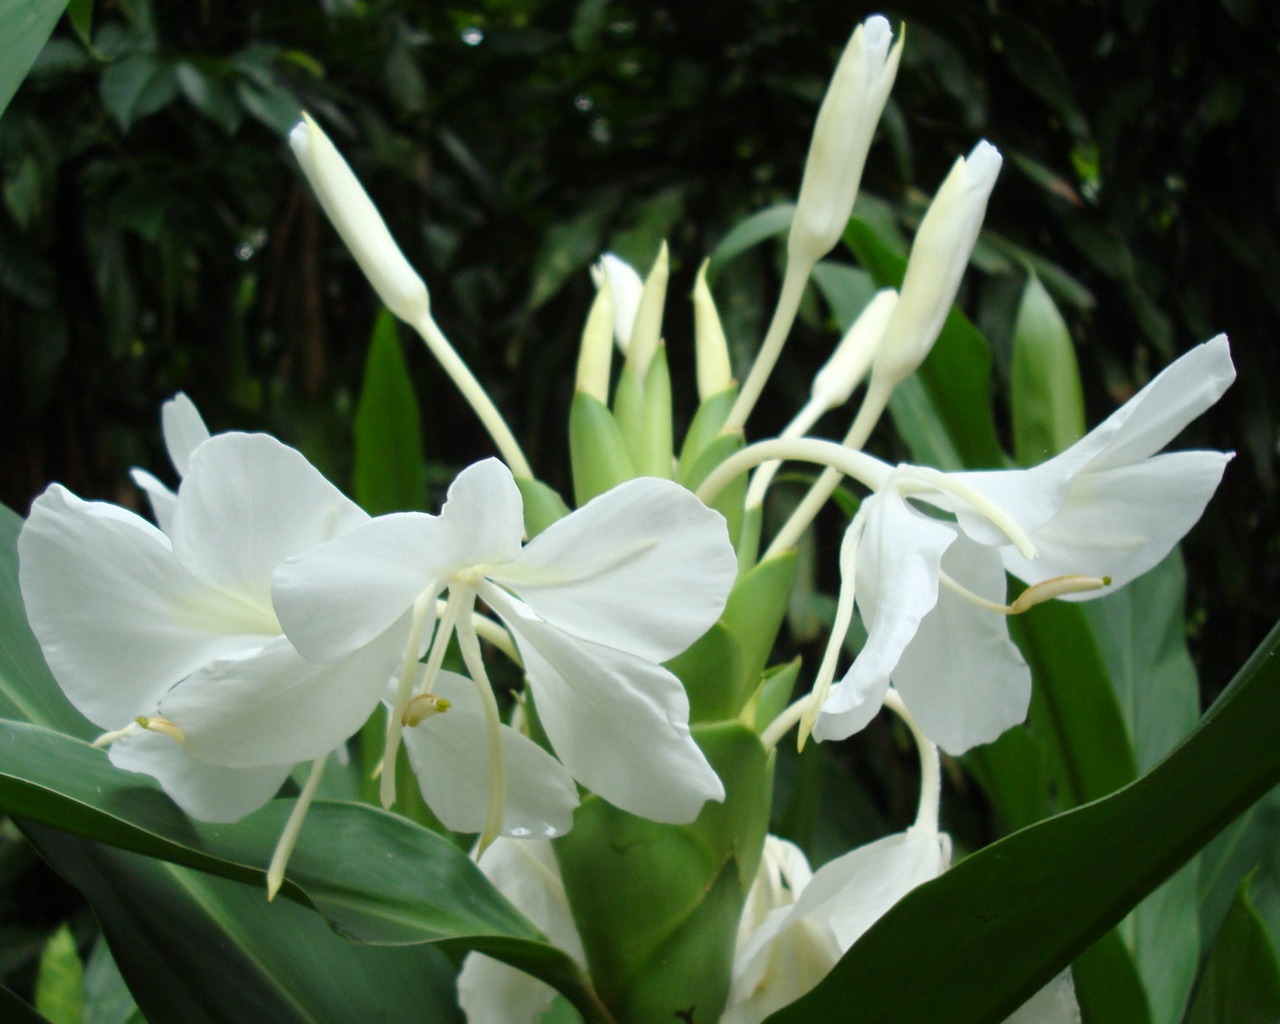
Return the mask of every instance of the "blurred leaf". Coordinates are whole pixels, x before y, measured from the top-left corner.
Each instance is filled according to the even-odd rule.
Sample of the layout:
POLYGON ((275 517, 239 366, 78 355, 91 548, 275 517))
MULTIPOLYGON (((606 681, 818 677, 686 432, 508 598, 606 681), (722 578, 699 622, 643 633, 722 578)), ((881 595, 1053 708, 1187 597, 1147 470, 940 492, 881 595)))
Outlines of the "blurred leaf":
POLYGON ((1280 972, 1275 949, 1249 898, 1249 880, 1245 879, 1218 934, 1184 1024, 1272 1024, 1280 1019, 1280 972))
POLYGON ((182 94, 193 107, 216 124, 229 136, 237 131, 242 121, 242 112, 232 89, 225 80, 208 73, 195 64, 185 61, 178 64, 175 70, 175 76, 182 94))
POLYGON ((533 272, 527 304, 529 309, 537 309, 557 294, 571 276, 585 268, 601 254, 605 225, 618 205, 618 196, 610 194, 596 195, 588 206, 572 219, 552 225, 546 232, 533 262, 533 272))
POLYGON ((86 48, 92 48, 92 23, 94 8, 94 0, 70 0, 67 9, 68 19, 75 33, 86 48))
POLYGON ((355 459, 354 464, 354 494, 356 502, 371 515, 425 509, 427 498, 420 412, 400 343, 396 319, 388 310, 381 309, 376 320, 365 365, 364 380, 354 420, 355 459))
POLYGON ((1072 341, 1067 326, 1048 293, 1035 275, 1031 274, 1027 279, 1014 326, 1011 391, 1012 416, 1015 456, 1021 466, 1037 465, 1067 448, 1085 434, 1085 415, 1083 393, 1072 341))
POLYGON ((841 331, 847 330, 857 316, 874 296, 877 290, 875 282, 865 271, 853 266, 823 259, 812 269, 811 280, 828 304, 836 324, 841 331))
POLYGON ((1201 883, 1201 929, 1205 936, 1216 935, 1236 897, 1236 892, 1244 877, 1251 877, 1251 902, 1268 929, 1273 945, 1280 944, 1280 788, 1271 792, 1209 846, 1202 856, 1201 883))
POLYGON ((132 53, 109 64, 103 72, 99 87, 103 106, 126 133, 136 121, 163 108, 179 94, 178 79, 172 66, 144 53, 132 53))
MULTIPOLYGON (((93 1024, 147 1024, 113 958, 108 944, 103 936, 99 936, 90 955, 85 972, 85 1019, 93 1024)), ((165 870, 157 864, 154 870, 159 871, 165 870)))
POLYGON ((1280 626, 1276 627, 1185 742, 1149 773, 1115 794, 1022 830, 968 857, 938 879, 914 890, 875 924, 813 992, 768 1019, 773 1024, 799 1024, 816 1020, 868 1021, 945 1020, 952 1024, 1001 1021, 1117 922, 1133 906, 1280 779, 1280 745, 1274 742, 1274 709, 1280 700, 1280 626), (928 964, 929 984, 919 984, 920 964, 928 964))
POLYGON ((26 1002, 6 987, 0 985, 0 1015, 7 1024, 52 1024, 46 1018, 42 1016, 26 1002))
POLYGON ((36 1010, 53 1024, 81 1024, 85 1008, 84 971, 74 937, 65 922, 49 938, 41 955, 35 991, 36 1010))
POLYGON ((1132 955, 1120 937, 1118 929, 1114 929, 1104 935, 1075 961, 1072 970, 1077 998, 1084 1020, 1092 1024, 1150 1024, 1153 1020, 1142 981, 1138 974, 1132 955))
POLYGON ((293 93, 273 83, 265 89, 248 81, 239 81, 236 86, 236 97, 253 118, 272 131, 282 136, 286 135, 301 118, 301 104, 293 93))
POLYGON ((0 6, 0 117, 2 115, 48 39, 66 6, 66 0, 8 0, 0 6))
POLYGON ((709 284, 714 282, 723 266, 745 251, 772 237, 788 232, 796 207, 792 202, 772 206, 752 214, 737 224, 728 232, 711 253, 707 274, 709 284))

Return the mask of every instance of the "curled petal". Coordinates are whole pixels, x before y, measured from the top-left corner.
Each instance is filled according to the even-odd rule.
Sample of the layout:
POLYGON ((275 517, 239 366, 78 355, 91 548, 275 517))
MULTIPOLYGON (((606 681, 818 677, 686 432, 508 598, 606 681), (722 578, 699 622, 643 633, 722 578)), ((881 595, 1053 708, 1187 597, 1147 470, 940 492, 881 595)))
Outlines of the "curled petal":
POLYGON ((540 619, 526 607, 491 585, 483 585, 479 593, 512 630, 521 654, 543 726, 559 759, 579 782, 623 810, 656 821, 680 824, 694 820, 707 800, 723 800, 723 785, 690 734, 688 699, 680 681, 669 671, 644 659, 570 636, 540 619))
POLYGON ((723 610, 737 572, 736 559, 723 517, 678 484, 654 478, 641 478, 619 485, 557 522, 533 539, 515 562, 489 577, 509 587, 545 621, 573 636, 655 661, 664 661, 681 652, 711 627, 723 610))
POLYGON ((161 531, 134 514, 110 504, 84 501, 54 484, 37 499, 19 537, 19 579, 29 621, 55 677, 72 703, 98 726, 113 730, 156 703, 169 687, 210 660, 260 650, 274 628, 270 617, 207 587, 176 563, 169 540, 161 531))
MULTIPOLYGON (((430 716, 404 732, 403 739, 425 801, 446 827, 457 832, 478 833, 484 829, 490 783, 488 745, 481 701, 471 681, 455 673, 440 672, 431 693, 450 702, 448 711, 430 716)), ((527 737, 504 725, 500 731, 506 783, 506 802, 502 830, 507 837, 547 839, 568 832, 578 800, 576 785, 563 765, 527 737)))
POLYGON ((181 743, 169 737, 150 732, 143 732, 112 744, 109 751, 111 761, 119 768, 153 776, 165 791, 188 815, 199 820, 219 823, 236 821, 262 806, 277 793, 293 767, 292 763, 237 768, 204 764, 188 758, 181 743))

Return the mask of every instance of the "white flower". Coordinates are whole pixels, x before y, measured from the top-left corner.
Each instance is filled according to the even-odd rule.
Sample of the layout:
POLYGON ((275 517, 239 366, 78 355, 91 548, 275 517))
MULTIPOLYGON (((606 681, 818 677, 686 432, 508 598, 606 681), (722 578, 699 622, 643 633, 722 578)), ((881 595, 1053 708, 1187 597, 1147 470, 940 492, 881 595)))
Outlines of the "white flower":
MULTIPOLYGON (((209 438, 210 434, 193 402, 184 393, 180 392, 163 404, 161 410, 162 433, 170 460, 180 478, 186 475, 191 455, 200 444, 209 438)), ((146 470, 136 468, 130 471, 133 481, 146 494, 158 526, 167 533, 176 507, 177 494, 146 470)))
POLYGON ((301 658, 282 634, 270 603, 271 572, 279 561, 367 520, 367 516, 337 491, 298 453, 266 435, 224 434, 199 442, 204 425, 188 402, 166 406, 166 438, 174 464, 186 474, 172 504, 164 500, 164 487, 147 489, 167 527, 163 532, 127 510, 106 503, 82 501, 55 483, 37 499, 19 538, 20 584, 31 625, 56 679, 68 697, 93 723, 119 734, 109 757, 122 768, 152 774, 187 812, 204 820, 234 821, 272 797, 295 763, 325 756, 363 724, 384 690, 403 641, 393 635, 353 651, 334 665, 318 666, 301 658), (130 726, 140 716, 156 733, 130 726))
MULTIPOLYGON (((828 691, 821 677, 814 693, 821 706, 812 734, 819 740, 844 738, 864 727, 878 710, 891 680, 924 733, 953 755, 993 739, 1026 716, 1031 678, 1002 617, 1005 569, 1027 582, 1053 591, 1062 577, 1100 578, 1120 587, 1158 563, 1198 520, 1220 480, 1230 453, 1200 451, 1156 454, 1192 420, 1218 400, 1234 376, 1226 341, 1221 335, 1177 360, 1095 430, 1060 455, 1030 470, 945 474, 904 466, 892 472, 879 491, 866 500, 849 529, 842 557, 842 574, 868 629, 868 641, 841 682, 828 691), (1021 533, 1022 545, 1011 543, 1011 532, 1021 533)), ((1054 595, 1085 601, 1106 591, 1094 588, 1054 595)))
MULTIPOLYGON (((625 483, 563 518, 522 548, 523 514, 520 493, 508 469, 492 458, 465 469, 452 484, 441 514, 404 513, 384 516, 283 564, 275 573, 275 606, 287 635, 306 657, 329 662, 360 647, 414 607, 448 589, 452 620, 462 628, 477 597, 510 628, 522 657, 539 720, 556 754, 578 781, 622 809, 662 822, 690 822, 707 800, 722 800, 724 788, 689 733, 689 702, 680 681, 661 665, 701 636, 720 615, 737 570, 723 519, 675 483, 645 477, 625 483)), ((467 662, 474 679, 483 666, 467 662)))

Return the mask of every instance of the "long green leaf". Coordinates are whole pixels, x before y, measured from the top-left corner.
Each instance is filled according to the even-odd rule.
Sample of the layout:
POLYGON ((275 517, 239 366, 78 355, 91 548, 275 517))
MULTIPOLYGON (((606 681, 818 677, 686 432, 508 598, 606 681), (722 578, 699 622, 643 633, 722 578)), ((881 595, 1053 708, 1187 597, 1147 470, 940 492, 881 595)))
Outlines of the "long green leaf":
POLYGON ((1276 627, 1189 737, 1152 771, 1112 795, 1016 833, 967 858, 940 878, 913 891, 871 928, 812 993, 768 1019, 773 1024, 799 1024, 816 1020, 861 1022, 936 1021, 964 1024, 1001 1021, 1083 951, 1215 835, 1280 780, 1280 747, 1274 736, 1275 709, 1280 702, 1280 626, 1276 627))
POLYGON ((398 336, 396 319, 384 308, 378 315, 366 360, 363 384, 354 424, 355 450, 354 477, 356 501, 371 515, 424 509, 426 502, 426 479, 422 445, 420 413, 398 336))
POLYGON ((1247 878, 1240 888, 1215 943, 1186 1020, 1186 1024, 1271 1024, 1280 1019, 1280 970, 1275 949, 1249 898, 1249 884, 1247 878))
POLYGON ((6 0, 0 7, 0 116, 4 112, 51 34, 66 6, 67 0, 6 0))

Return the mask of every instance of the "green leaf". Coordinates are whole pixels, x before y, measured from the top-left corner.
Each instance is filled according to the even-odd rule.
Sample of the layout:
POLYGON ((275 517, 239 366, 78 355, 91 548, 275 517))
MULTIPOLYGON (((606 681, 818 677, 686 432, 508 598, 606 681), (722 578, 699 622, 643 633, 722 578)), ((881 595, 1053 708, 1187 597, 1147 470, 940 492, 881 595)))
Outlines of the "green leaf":
POLYGON ((86 48, 92 47, 92 25, 94 0, 70 0, 67 9, 68 18, 73 29, 77 36, 86 48))
POLYGON ((419 409, 400 343, 395 318, 384 308, 376 320, 365 365, 364 379, 354 422, 355 453, 354 476, 355 500, 371 515, 424 509, 426 505, 426 480, 419 409))
MULTIPOLYGON (((968 468, 1001 467, 1006 462, 998 440, 991 411, 991 354, 986 339, 958 308, 952 308, 935 344, 916 374, 951 442, 968 468)), ((843 236, 845 243, 880 287, 900 288, 907 262, 881 241, 865 221, 856 218, 851 221, 843 236)), ((890 411, 899 430, 907 437, 912 424, 904 421, 892 403, 890 411)), ((947 464, 940 464, 940 468, 960 468, 947 464)))
POLYGON ((742 665, 734 701, 740 709, 756 690, 786 615, 797 562, 795 552, 789 552, 762 562, 745 575, 740 577, 732 590, 720 620, 735 637, 742 651, 742 665))
POLYGON ((1280 779, 1280 745, 1274 742, 1274 710, 1280 699, 1280 626, 1275 628, 1187 740, 1147 774, 1115 794, 1020 831, 968 857, 938 879, 914 890, 873 926, 812 993, 769 1018, 770 1024, 799 1024, 812 1021, 946 1021, 957 1024, 1001 1021, 1123 917, 1133 906, 1280 779), (921 965, 928 965, 929 984, 920 984, 921 965))
MULTIPOLYGON (((459 1023, 451 962, 434 946, 382 947, 353 944, 334 934, 319 916, 286 900, 268 904, 260 887, 248 886, 95 844, 39 826, 28 826, 29 834, 51 864, 86 895, 102 925, 110 949, 149 1024, 198 1024, 240 1021, 270 1021, 274 1024, 312 1024, 340 1020, 425 1020, 459 1023)), ((108 1024, 106 1016, 91 1016, 92 1024, 108 1024)))
POLYGON ((1201 978, 1185 1024, 1271 1024, 1280 1019, 1280 966, 1277 962, 1276 952, 1265 927, 1252 906, 1249 896, 1249 879, 1242 884, 1219 933, 1201 978))
POLYGON ((734 717, 739 709, 739 680, 742 676, 743 650, 731 631, 718 621, 703 636, 684 652, 665 664, 683 683, 690 702, 690 721, 694 723, 725 720, 734 717))
POLYGON ((66 5, 66 0, 10 0, 0 5, 0 116, 4 112, 51 34, 66 5))
POLYGON ((745 895, 755 875, 768 822, 772 764, 754 732, 735 722, 695 727, 695 737, 725 785, 727 796, 723 803, 708 802, 695 822, 682 826, 657 823, 622 812, 593 795, 586 797, 577 811, 573 831, 554 841, 568 896, 601 1000, 621 1020, 668 1021, 695 1005, 699 1019, 716 1020, 727 998, 737 927, 745 895))
POLYGON ((1121 939, 1118 930, 1112 930, 1104 935, 1074 962, 1072 971, 1077 999, 1084 1019, 1091 1024, 1151 1024, 1152 1020, 1145 989, 1130 952, 1121 939))
POLYGON ((1020 466, 1035 465, 1064 450, 1085 434, 1085 417, 1083 392, 1073 344, 1066 324, 1049 294, 1033 273, 1028 278, 1014 323, 1011 386, 1012 417, 1015 455, 1020 466))
POLYGON ((100 82, 100 94, 103 105, 125 133, 138 120, 161 109, 174 99, 179 93, 178 79, 172 66, 145 53, 133 53, 109 64, 103 72, 100 82))
MULTIPOLYGON (((88 959, 85 974, 85 1019, 96 1024, 147 1024, 144 1019, 112 955, 105 937, 100 935, 88 959)), ((153 871, 169 870, 156 863, 153 871)), ((316 923, 313 915, 306 915, 314 928, 316 923)), ((300 949, 301 943, 294 942, 291 948, 300 949)))
POLYGON ((625 481, 635 477, 635 470, 620 428, 612 413, 602 402, 585 392, 575 393, 570 409, 569 430, 570 457, 575 499, 579 507, 594 497, 625 481))
POLYGON ((618 195, 610 193, 597 193, 594 202, 572 220, 553 224, 544 235, 540 248, 532 263, 534 269, 527 305, 530 310, 539 308, 557 294, 571 276, 589 265, 601 252, 605 225, 618 205, 618 195))
POLYGON ((524 521, 526 534, 530 540, 553 523, 569 514, 569 508, 560 495, 553 488, 539 480, 526 477, 517 477, 516 483, 521 493, 524 509, 524 521))
POLYGON ((40 1014, 26 1002, 6 987, 0 985, 0 1018, 8 1024, 51 1024, 48 1020, 40 1014))
POLYGON ((713 283, 723 266, 745 251, 772 237, 781 235, 788 231, 796 209, 794 203, 783 203, 759 211, 747 217, 730 230, 711 253, 707 273, 708 283, 713 283))
POLYGON ((80 1024, 83 1016, 85 999, 84 984, 84 970, 73 935, 67 925, 63 924, 49 938, 40 958, 35 991, 36 1010, 53 1024, 80 1024))

